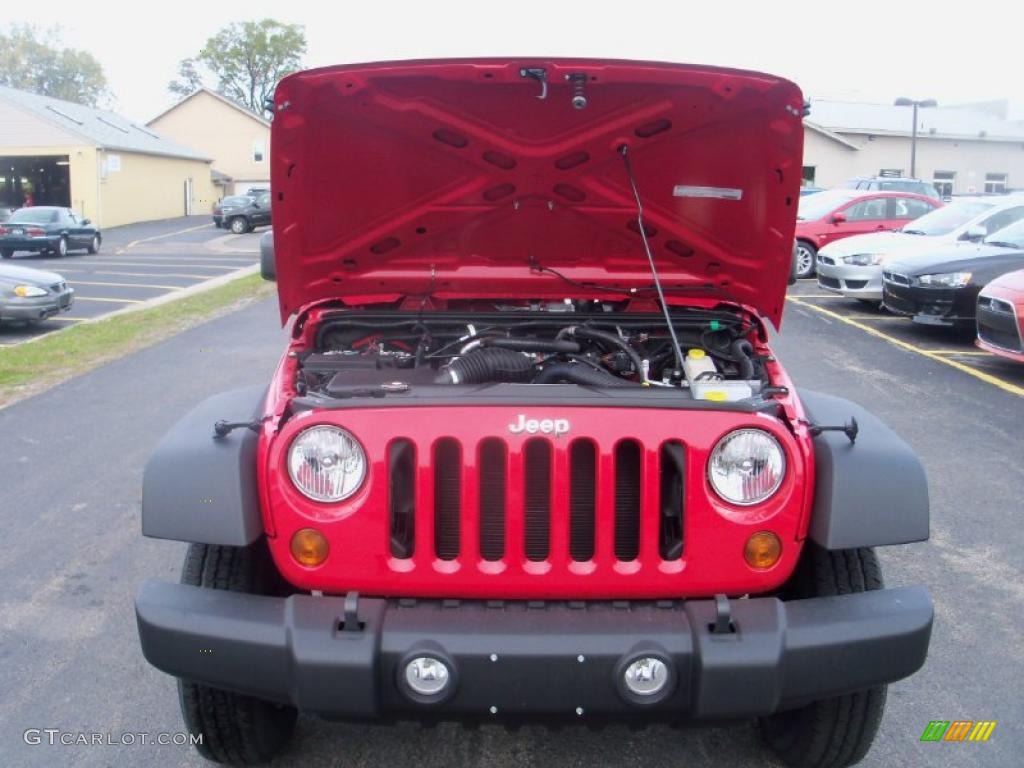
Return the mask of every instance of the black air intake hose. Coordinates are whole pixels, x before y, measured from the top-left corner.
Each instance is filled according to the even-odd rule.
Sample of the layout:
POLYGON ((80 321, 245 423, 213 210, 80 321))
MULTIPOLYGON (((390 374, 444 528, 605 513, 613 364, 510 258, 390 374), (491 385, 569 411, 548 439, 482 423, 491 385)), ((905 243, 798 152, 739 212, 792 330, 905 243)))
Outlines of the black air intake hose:
POLYGON ((628 387, 641 386, 638 382, 626 380, 609 373, 584 364, 564 363, 553 363, 545 366, 539 374, 533 379, 533 383, 540 384, 548 384, 568 381, 569 382, 587 386, 608 387, 628 387))
POLYGON ((520 338, 488 337, 482 342, 485 347, 492 347, 524 352, 557 353, 575 354, 580 352, 580 346, 577 342, 561 339, 540 339, 520 338))
POLYGON ((743 380, 751 380, 755 378, 754 373, 754 365, 752 357, 754 351, 750 342, 744 339, 740 339, 733 342, 730 346, 730 351, 734 357, 739 369, 739 377, 743 380))
POLYGON ((451 362, 435 379, 436 384, 470 384, 496 382, 529 382, 533 376, 534 363, 532 359, 516 351, 497 348, 478 348, 451 362))

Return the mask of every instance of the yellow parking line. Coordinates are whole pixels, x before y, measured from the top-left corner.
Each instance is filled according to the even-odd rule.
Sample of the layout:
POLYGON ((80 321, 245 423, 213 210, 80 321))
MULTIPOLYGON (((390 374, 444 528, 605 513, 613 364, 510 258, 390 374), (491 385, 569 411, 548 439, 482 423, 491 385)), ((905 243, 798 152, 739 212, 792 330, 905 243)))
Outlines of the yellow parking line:
POLYGON ((794 303, 838 321, 859 329, 873 336, 883 339, 900 348, 923 356, 949 366, 1014 395, 1024 396, 1024 388, 946 357, 929 350, 914 345, 889 335, 875 328, 816 305, 791 296, 794 303))
POLYGON ((839 299, 844 298, 838 294, 798 294, 791 296, 786 297, 792 299, 798 298, 803 299, 839 299))
POLYGON ((79 296, 75 295, 75 301, 89 301, 115 303, 142 303, 142 300, 111 298, 91 297, 79 296))
POLYGON ((929 350, 932 354, 945 355, 966 356, 989 357, 994 357, 988 352, 977 350, 929 350))
POLYGON ((113 261, 96 261, 90 260, 84 263, 106 266, 160 267, 183 267, 191 269, 196 268, 209 269, 232 270, 237 269, 238 265, 212 264, 184 263, 177 262, 165 263, 149 263, 113 261))
POLYGON ((125 287, 132 287, 171 290, 179 290, 181 286, 154 284, 121 283, 113 282, 97 282, 83 281, 74 279, 67 281, 73 285, 100 286, 125 287))
POLYGON ((122 252, 131 248, 140 243, 149 242, 160 239, 197 230, 209 228, 210 224, 209 222, 205 224, 189 228, 140 239, 130 242, 117 252, 122 252))

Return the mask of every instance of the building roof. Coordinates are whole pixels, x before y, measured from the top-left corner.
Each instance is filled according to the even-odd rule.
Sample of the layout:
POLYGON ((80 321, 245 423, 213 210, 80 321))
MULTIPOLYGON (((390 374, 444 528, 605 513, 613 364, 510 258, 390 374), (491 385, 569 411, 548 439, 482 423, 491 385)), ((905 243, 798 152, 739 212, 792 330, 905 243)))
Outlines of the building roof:
MULTIPOLYGON (((814 124, 835 133, 909 136, 912 131, 912 108, 890 105, 811 99, 810 118, 814 124)), ((964 106, 924 108, 918 110, 918 137, 1024 142, 1024 125, 1000 119, 993 113, 964 106)))
POLYGON ((0 100, 5 101, 49 123, 80 136, 90 144, 101 148, 212 162, 211 158, 164 138, 155 132, 113 112, 11 88, 0 86, 0 100))
POLYGON ((816 132, 853 150, 859 151, 860 147, 844 138, 838 134, 811 121, 804 119, 804 126, 816 132))
POLYGON ((147 126, 151 125, 165 115, 202 93, 204 93, 218 100, 224 104, 242 113, 266 128, 270 129, 270 122, 228 98, 208 88, 202 87, 182 99, 147 122, 147 126))

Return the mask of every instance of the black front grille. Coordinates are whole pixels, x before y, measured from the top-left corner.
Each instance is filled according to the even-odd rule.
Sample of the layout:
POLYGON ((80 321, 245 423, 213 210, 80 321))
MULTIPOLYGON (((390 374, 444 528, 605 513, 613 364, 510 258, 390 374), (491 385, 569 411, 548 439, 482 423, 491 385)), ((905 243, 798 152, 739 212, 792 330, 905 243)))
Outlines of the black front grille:
POLYGON ((526 442, 524 453, 525 537, 525 550, 527 559, 533 561, 542 561, 548 558, 550 538, 551 470, 551 446, 546 440, 539 439, 526 442))
POLYGON ((864 288, 867 284, 868 280, 847 280, 846 283, 847 288, 853 290, 859 290, 864 288))
POLYGON ((588 440, 576 440, 570 448, 569 525, 569 539, 570 555, 573 560, 583 562, 593 559, 595 543, 596 479, 596 446, 588 440))
POLYGON ((415 447, 410 439, 397 439, 390 444, 388 457, 389 475, 388 487, 389 491, 390 534, 391 553, 394 557, 407 558, 414 554, 415 529, 415 447))
POLYGON ((437 557, 443 560, 453 560, 459 555, 460 541, 461 474, 462 465, 461 446, 455 439, 445 438, 435 443, 434 466, 434 507, 435 519, 434 526, 435 550, 437 557))
POLYGON ((979 298, 977 314, 977 323, 978 335, 981 340, 993 345, 1012 352, 1020 352, 1024 351, 1017 318, 1013 313, 1008 314, 1000 309, 996 311, 989 307, 984 307, 979 298))
POLYGON ((480 529, 480 549, 482 558, 489 561, 500 561, 504 555, 505 547, 505 522, 506 472, 507 450, 503 441, 491 438, 483 442, 480 449, 479 489, 480 529))
POLYGON ((818 281, 819 285, 830 288, 839 289, 841 286, 839 280, 831 277, 819 276, 818 281))
POLYGON ((661 557, 665 560, 678 560, 682 555, 684 539, 683 524, 683 509, 685 485, 685 447, 677 441, 670 441, 663 445, 660 452, 660 496, 659 500, 660 514, 659 547, 661 557))
POLYGON ((636 560, 639 552, 639 523, 641 499, 641 448, 634 440, 620 442, 615 451, 615 552, 617 559, 624 561, 636 560))

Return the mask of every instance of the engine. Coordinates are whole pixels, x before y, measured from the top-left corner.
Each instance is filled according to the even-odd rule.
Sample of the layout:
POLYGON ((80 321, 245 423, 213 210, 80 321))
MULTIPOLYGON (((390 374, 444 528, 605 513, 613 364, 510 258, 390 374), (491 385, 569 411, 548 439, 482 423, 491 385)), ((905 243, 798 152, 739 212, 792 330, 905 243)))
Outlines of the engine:
POLYGON ((476 387, 498 384, 533 385, 574 385, 582 387, 615 389, 670 388, 699 400, 740 400, 759 396, 768 383, 764 366, 749 339, 753 329, 748 319, 738 312, 697 310, 673 312, 672 318, 679 354, 662 315, 581 311, 571 304, 557 310, 414 314, 406 313, 340 313, 326 319, 317 331, 315 348, 301 354, 296 390, 302 395, 332 398, 384 394, 422 387, 476 387))

